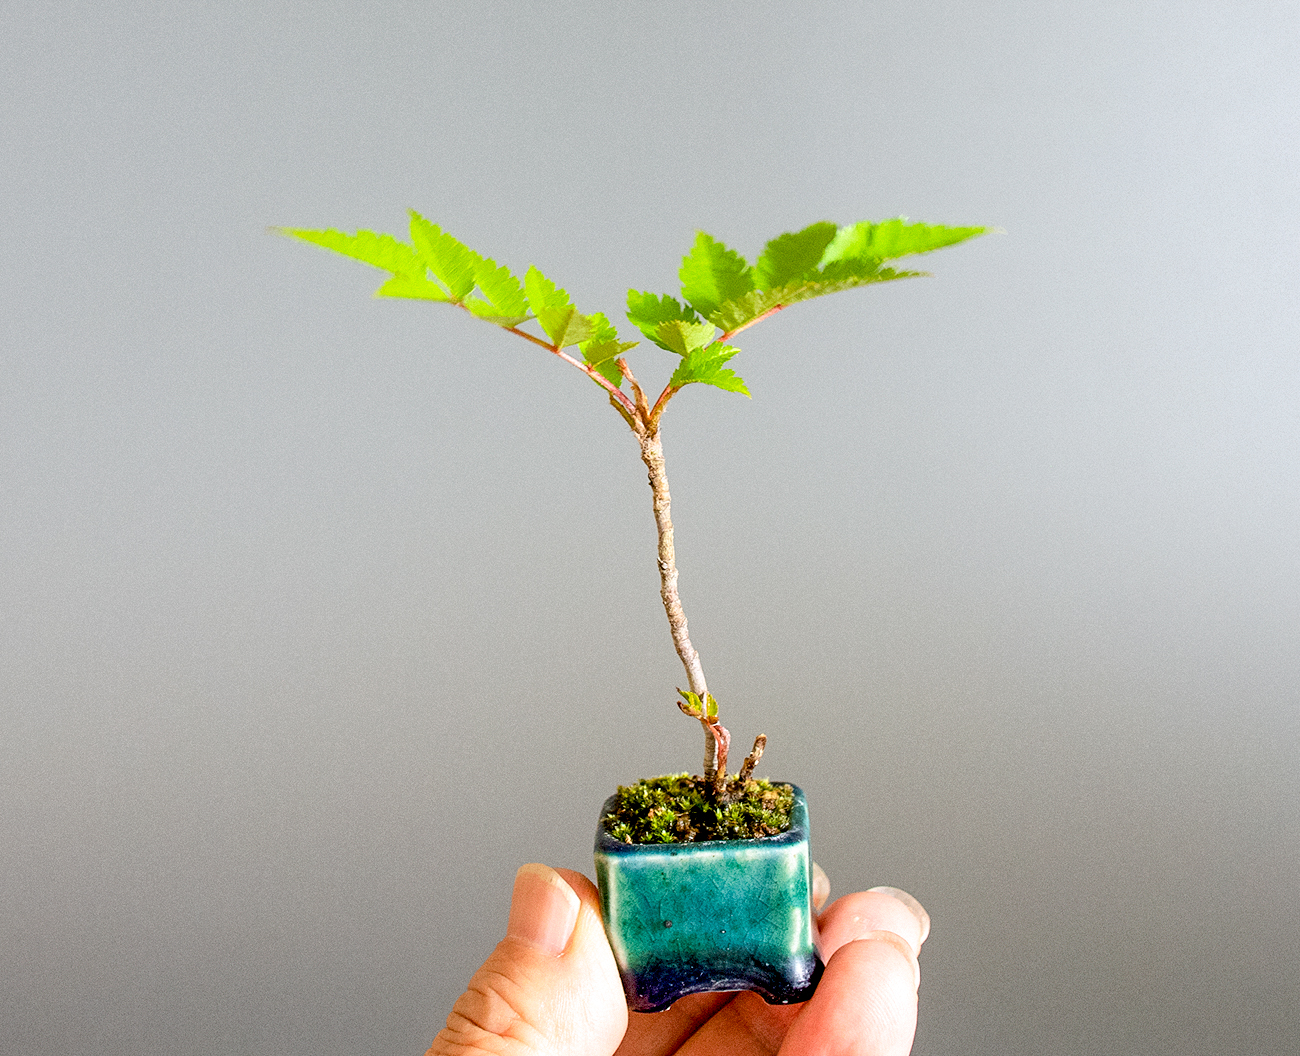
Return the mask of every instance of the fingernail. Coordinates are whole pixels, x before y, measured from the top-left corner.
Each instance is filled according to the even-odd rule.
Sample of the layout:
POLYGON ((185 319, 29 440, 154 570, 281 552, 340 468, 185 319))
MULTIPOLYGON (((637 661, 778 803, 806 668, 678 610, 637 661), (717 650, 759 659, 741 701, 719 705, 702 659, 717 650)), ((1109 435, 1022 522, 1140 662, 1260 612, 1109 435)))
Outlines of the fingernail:
POLYGON ((549 867, 539 864, 527 864, 519 868, 515 881, 507 927, 507 937, 521 941, 557 956, 564 952, 574 931, 580 906, 579 898, 560 875, 549 867))
POLYGON ((830 892, 830 884, 828 876, 815 861, 812 865, 812 899, 814 908, 819 911, 826 902, 830 892))
POLYGON ((930 931, 930 918, 928 913, 917 899, 905 891, 897 888, 886 886, 878 886, 870 889, 870 891, 884 893, 898 900, 910 910, 917 919, 920 925, 921 931, 919 943, 924 943, 930 931))
POLYGON ((862 937, 862 941, 880 941, 890 945, 907 958, 913 970, 916 988, 919 988, 921 977, 919 962, 915 953, 906 939, 892 932, 881 930, 867 932, 862 937))

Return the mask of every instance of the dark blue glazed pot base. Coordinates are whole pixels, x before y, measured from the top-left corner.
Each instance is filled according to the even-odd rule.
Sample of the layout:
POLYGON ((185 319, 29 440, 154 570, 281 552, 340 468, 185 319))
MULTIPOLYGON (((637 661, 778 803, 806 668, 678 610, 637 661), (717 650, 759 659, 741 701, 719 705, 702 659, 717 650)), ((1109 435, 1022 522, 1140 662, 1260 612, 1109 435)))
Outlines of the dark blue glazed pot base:
POLYGON ((774 1004, 798 1003, 810 999, 823 970, 811 897, 811 866, 806 799, 796 786, 792 829, 780 835, 758 839, 663 845, 628 845, 613 839, 604 832, 603 819, 614 807, 613 797, 603 806, 594 855, 605 924, 632 1011, 655 1012, 666 1008, 683 995, 702 992, 750 990, 774 1004))

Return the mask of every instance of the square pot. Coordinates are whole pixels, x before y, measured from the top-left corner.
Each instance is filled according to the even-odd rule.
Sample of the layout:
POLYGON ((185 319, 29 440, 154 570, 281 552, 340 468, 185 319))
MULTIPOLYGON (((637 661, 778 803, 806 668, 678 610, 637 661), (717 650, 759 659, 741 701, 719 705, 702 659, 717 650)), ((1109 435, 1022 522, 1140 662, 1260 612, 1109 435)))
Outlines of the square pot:
POLYGON ((683 844, 630 845, 614 839, 605 832, 604 818, 614 810, 615 796, 605 802, 596 838, 595 863, 605 925, 631 1009, 648 1013, 666 1008, 681 996, 698 992, 752 990, 774 1004, 797 1003, 810 998, 823 970, 813 905, 807 805, 803 792, 795 786, 791 829, 779 835, 746 840, 725 840, 683 844))

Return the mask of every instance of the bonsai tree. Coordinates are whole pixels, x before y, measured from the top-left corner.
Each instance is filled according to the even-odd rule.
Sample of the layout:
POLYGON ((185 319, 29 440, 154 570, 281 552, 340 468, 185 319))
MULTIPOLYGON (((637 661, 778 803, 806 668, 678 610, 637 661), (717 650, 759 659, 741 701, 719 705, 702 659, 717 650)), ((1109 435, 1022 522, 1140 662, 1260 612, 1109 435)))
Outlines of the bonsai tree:
POLYGON ((733 343, 739 333, 796 303, 843 290, 927 274, 886 266, 889 262, 955 244, 983 233, 987 228, 930 225, 899 218, 841 226, 825 221, 771 239, 753 264, 712 236, 700 231, 680 267, 681 297, 628 290, 626 317, 651 343, 679 358, 666 386, 652 399, 631 369, 626 354, 639 343, 624 341, 604 313, 579 313, 567 293, 532 265, 521 280, 507 268, 474 251, 414 211, 410 211, 409 242, 362 229, 351 235, 335 229, 276 228, 280 233, 330 249, 389 273, 375 296, 424 300, 449 304, 549 352, 586 375, 601 390, 636 438, 652 489, 662 603, 689 688, 678 690, 680 711, 701 723, 704 743, 703 778, 697 792, 718 809, 742 796, 767 741, 761 734, 734 777, 727 776, 730 733, 720 722, 717 701, 709 690, 700 656, 691 642, 678 586, 670 492, 660 431, 667 405, 687 385, 702 384, 749 397, 745 383, 729 365, 739 351, 733 343))

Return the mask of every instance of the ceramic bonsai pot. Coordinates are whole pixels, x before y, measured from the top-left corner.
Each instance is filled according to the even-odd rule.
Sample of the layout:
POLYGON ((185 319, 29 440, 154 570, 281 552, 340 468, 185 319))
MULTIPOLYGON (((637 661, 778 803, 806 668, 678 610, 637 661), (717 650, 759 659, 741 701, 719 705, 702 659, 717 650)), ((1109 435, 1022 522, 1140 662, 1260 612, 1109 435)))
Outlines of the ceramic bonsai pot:
POLYGON ((813 906, 807 806, 803 792, 795 786, 791 828, 783 834, 755 839, 676 844, 630 845, 614 839, 605 831, 604 819, 614 808, 615 796, 606 801, 596 835, 595 864, 606 930, 620 971, 630 1009, 645 1012, 661 1011, 682 996, 699 992, 752 990, 776 1005, 809 1000, 823 971, 813 906))

